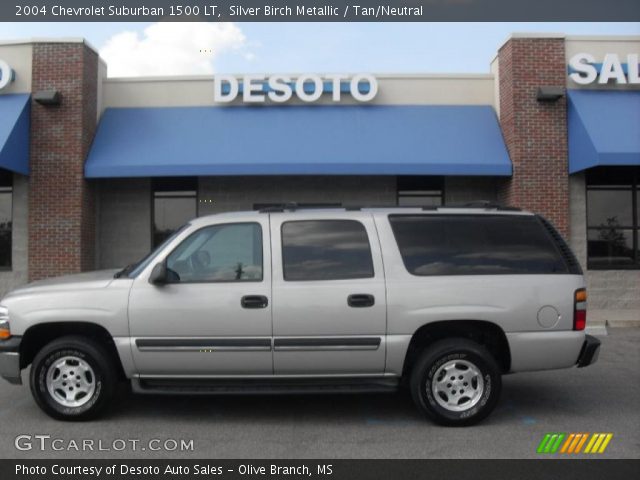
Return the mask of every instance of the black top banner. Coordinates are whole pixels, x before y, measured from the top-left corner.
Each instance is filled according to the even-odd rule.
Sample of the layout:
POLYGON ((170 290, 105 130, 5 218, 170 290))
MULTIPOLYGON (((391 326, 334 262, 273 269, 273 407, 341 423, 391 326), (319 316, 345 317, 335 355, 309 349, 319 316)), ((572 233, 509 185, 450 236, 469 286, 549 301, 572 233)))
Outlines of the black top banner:
POLYGON ((475 21, 640 21, 640 0, 634 0, 314 0, 233 0, 229 1, 213 0, 1 0, 0 5, 0 22, 83 22, 170 21, 301 22, 420 22, 475 21))

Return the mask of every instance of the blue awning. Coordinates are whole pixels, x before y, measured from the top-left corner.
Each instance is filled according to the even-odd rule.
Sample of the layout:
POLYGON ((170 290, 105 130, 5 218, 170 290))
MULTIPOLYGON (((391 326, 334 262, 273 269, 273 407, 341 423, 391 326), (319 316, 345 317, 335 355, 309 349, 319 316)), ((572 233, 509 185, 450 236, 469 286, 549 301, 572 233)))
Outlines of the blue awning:
POLYGON ((87 178, 223 175, 289 175, 293 174, 364 175, 428 174, 437 175, 511 175, 511 165, 494 110, 488 106, 238 106, 232 107, 115 108, 107 109, 103 115, 85 167, 85 174, 87 178))
POLYGON ((568 128, 569 172, 573 173, 596 166, 640 165, 640 91, 568 90, 568 128))
POLYGON ((30 119, 30 96, 27 94, 9 94, 5 95, 0 95, 0 168, 7 169, 25 175, 29 173, 29 141, 30 119))

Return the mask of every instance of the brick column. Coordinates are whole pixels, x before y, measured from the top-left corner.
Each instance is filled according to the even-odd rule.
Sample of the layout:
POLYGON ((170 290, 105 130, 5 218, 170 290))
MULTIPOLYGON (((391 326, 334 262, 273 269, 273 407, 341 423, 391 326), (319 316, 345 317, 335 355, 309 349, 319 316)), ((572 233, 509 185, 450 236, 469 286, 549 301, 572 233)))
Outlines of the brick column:
POLYGON ((542 86, 566 86, 566 72, 564 38, 512 38, 503 45, 498 54, 500 110, 500 122, 505 140, 513 165, 513 176, 500 186, 499 197, 503 203, 523 208, 543 215, 551 221, 567 239, 569 232, 569 206, 566 97, 554 102, 541 102, 536 99, 537 89, 542 86))
POLYGON ((33 102, 31 112, 31 171, 29 179, 29 279, 34 280, 69 273, 74 273, 94 268, 95 232, 95 203, 93 190, 84 178, 84 163, 96 128, 97 106, 98 55, 83 43, 37 43, 33 45, 32 86, 33 92, 51 89, 58 90, 63 97, 60 106, 44 106, 33 102))

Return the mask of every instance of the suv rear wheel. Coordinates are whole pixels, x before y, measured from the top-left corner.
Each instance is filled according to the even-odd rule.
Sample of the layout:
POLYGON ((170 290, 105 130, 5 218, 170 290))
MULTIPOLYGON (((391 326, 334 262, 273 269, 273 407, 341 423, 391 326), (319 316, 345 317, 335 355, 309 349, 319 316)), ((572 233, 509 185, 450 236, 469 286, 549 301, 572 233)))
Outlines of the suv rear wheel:
POLYGON ((454 426, 472 425, 485 418, 493 409, 497 403, 501 388, 501 372, 494 358, 481 344, 465 339, 453 338, 439 341, 427 347, 415 363, 411 373, 410 384, 412 396, 418 408, 434 421, 440 424, 454 426))
POLYGON ((31 391, 37 403, 48 415, 61 420, 87 420, 95 417, 102 412, 112 398, 117 380, 117 374, 111 358, 101 345, 86 337, 74 336, 66 336, 52 341, 40 350, 33 361, 30 376, 31 391))

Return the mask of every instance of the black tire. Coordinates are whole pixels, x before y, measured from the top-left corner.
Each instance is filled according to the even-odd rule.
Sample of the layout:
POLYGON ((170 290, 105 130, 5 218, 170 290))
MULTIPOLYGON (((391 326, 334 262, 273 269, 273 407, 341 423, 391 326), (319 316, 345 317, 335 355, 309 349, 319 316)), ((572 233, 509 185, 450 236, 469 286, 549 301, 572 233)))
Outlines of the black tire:
MULTIPOLYGON (((463 338, 452 338, 435 342, 424 350, 417 360, 412 369, 410 379, 411 394, 415 403, 422 412, 438 424, 450 426, 465 426, 477 423, 488 416, 495 407, 499 399, 501 388, 501 371, 495 359, 487 349, 478 343, 463 338), (434 378, 440 367, 455 360, 459 360, 472 363, 479 371, 484 385, 482 389, 478 389, 478 400, 474 403, 461 397, 459 407, 463 410, 457 411, 447 409, 438 402, 432 389, 434 381, 439 380, 434 378), (464 408, 464 402, 469 402, 469 408, 464 408)), ((448 400, 447 393, 442 393, 439 397, 444 404, 448 400)), ((452 383, 450 388, 455 392, 456 384, 452 383)), ((465 367, 467 363, 455 366, 465 367)), ((441 386, 443 390, 446 385, 441 386)))
POLYGON ((90 338, 79 336, 65 336, 52 341, 41 349, 33 360, 30 375, 30 385, 33 396, 40 408, 51 417, 61 420, 76 421, 90 420, 100 415, 109 404, 114 394, 118 379, 117 371, 113 360, 107 351, 98 343, 90 338), (71 357, 83 360, 90 366, 93 374, 88 376, 89 382, 93 384, 93 392, 85 403, 79 406, 67 406, 54 398, 47 388, 47 375, 52 364, 64 357, 71 357))

